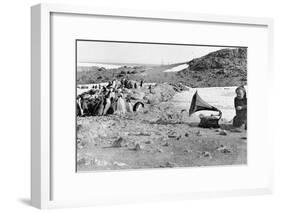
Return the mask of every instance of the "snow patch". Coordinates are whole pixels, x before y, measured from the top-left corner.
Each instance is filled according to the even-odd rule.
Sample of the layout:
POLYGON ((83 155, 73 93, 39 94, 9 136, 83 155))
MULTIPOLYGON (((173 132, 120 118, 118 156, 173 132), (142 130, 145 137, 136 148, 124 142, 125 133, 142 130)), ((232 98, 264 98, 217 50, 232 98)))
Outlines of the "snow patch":
POLYGON ((189 65, 187 64, 182 64, 177 66, 176 66, 172 68, 168 69, 162 72, 177 72, 182 70, 188 68, 189 65))

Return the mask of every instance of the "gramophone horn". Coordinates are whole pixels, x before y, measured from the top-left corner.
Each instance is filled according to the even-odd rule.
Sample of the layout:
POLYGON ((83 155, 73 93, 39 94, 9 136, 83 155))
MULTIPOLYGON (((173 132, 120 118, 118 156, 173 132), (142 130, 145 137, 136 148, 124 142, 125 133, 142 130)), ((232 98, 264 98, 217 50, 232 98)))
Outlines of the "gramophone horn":
POLYGON ((213 111, 217 111, 221 113, 220 110, 215 107, 212 106, 206 102, 199 96, 197 90, 196 92, 193 96, 189 111, 189 115, 191 115, 196 112, 199 111, 204 110, 213 111))

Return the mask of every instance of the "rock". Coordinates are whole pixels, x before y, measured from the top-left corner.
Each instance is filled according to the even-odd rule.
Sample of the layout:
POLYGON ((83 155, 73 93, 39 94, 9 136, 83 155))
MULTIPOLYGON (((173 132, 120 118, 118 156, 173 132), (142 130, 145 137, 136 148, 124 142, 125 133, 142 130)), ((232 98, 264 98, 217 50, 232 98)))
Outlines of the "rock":
POLYGON ((162 153, 163 153, 163 150, 159 148, 158 147, 156 151, 162 153))
POLYGON ((82 158, 81 156, 77 161, 77 164, 80 166, 90 166, 91 164, 92 157, 86 154, 84 154, 82 158))
POLYGON ((219 151, 225 148, 225 146, 223 145, 219 145, 221 146, 217 147, 218 152, 219 151))
POLYGON ((178 136, 176 132, 174 131, 169 131, 168 134, 168 138, 176 138, 178 136))
POLYGON ((221 145, 216 149, 222 153, 230 153, 232 152, 228 149, 226 149, 228 148, 223 145, 221 145))
POLYGON ((196 133, 196 136, 202 136, 201 132, 200 131, 199 129, 196 133))
POLYGON ((169 143, 167 142, 164 144, 162 145, 168 147, 169 145, 169 143))
POLYGON ((219 152, 226 154, 227 153, 231 153, 231 151, 230 150, 225 148, 226 149, 223 149, 219 152))
POLYGON ((160 165, 161 168, 168 168, 166 167, 171 168, 172 168, 176 166, 176 164, 171 162, 167 162, 163 165, 160 165))
POLYGON ((86 164, 86 160, 83 156, 83 158, 78 159, 77 163, 79 166, 84 165, 86 164))
POLYGON ((82 128, 82 125, 81 124, 77 124, 77 128, 76 126, 77 130, 78 133, 82 128))
POLYGON ((223 153, 230 153, 232 152, 228 149, 224 149, 220 151, 223 153))
POLYGON ((155 131, 154 134, 157 135, 162 135, 161 132, 155 131))
POLYGON ((202 153, 201 151, 201 155, 204 157, 207 157, 212 158, 211 153, 207 151, 203 151, 202 153))
POLYGON ((226 136, 227 134, 226 130, 222 130, 219 132, 219 136, 220 135, 226 136))
POLYGON ((124 147, 128 147, 129 145, 129 143, 127 142, 123 144, 124 147))
POLYGON ((114 160, 113 165, 116 166, 123 167, 128 165, 125 163, 115 161, 114 160))
POLYGON ((113 142, 112 147, 118 148, 122 147, 122 142, 125 140, 121 137, 118 138, 118 139, 113 142))
POLYGON ((86 142, 81 140, 81 139, 78 138, 77 141, 77 148, 80 149, 84 148, 87 144, 86 142))
POLYGON ((187 148, 184 150, 184 153, 189 153, 193 151, 187 148))
POLYGON ((135 151, 139 151, 143 149, 143 147, 138 143, 137 143, 134 148, 135 151))
POLYGON ((178 92, 184 91, 188 91, 190 89, 188 87, 179 82, 180 83, 170 84, 171 85, 172 85, 175 91, 178 92))
POLYGON ((145 144, 153 144, 153 142, 151 141, 145 141, 145 144))
POLYGON ((189 133, 185 133, 185 137, 189 137, 189 133))
POLYGON ((241 133, 243 131, 239 128, 235 128, 230 131, 236 133, 241 133))
POLYGON ((211 156, 210 152, 204 152, 202 153, 204 157, 210 157, 211 156))
POLYGON ((130 133, 127 135, 134 136, 151 136, 151 133, 143 132, 137 132, 135 133, 130 133))
POLYGON ((95 158, 91 160, 91 165, 97 166, 101 166, 101 167, 109 165, 109 162, 108 162, 104 160, 100 160, 96 158, 95 158))
POLYGON ((151 136, 151 133, 141 132, 137 135, 144 136, 151 136))
POLYGON ((90 166, 91 164, 91 160, 90 159, 86 159, 86 161, 84 165, 86 166, 90 166))
POLYGON ((178 140, 181 138, 181 135, 180 135, 175 138, 178 140))
POLYGON ((143 113, 145 114, 149 113, 149 110, 145 109, 143 109, 143 113))

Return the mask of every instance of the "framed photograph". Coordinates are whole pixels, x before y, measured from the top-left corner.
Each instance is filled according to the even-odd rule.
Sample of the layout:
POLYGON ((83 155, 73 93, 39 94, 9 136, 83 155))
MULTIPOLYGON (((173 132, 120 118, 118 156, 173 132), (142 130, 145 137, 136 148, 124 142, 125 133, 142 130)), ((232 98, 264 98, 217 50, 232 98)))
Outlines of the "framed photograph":
POLYGON ((270 100, 270 77, 272 62, 273 32, 273 21, 269 18, 231 17, 224 16, 151 11, 139 11, 95 8, 47 4, 42 4, 31 7, 32 75, 32 122, 31 197, 32 205, 39 208, 49 208, 179 199, 272 193, 272 172, 273 157, 272 142, 267 123, 267 104, 270 100))

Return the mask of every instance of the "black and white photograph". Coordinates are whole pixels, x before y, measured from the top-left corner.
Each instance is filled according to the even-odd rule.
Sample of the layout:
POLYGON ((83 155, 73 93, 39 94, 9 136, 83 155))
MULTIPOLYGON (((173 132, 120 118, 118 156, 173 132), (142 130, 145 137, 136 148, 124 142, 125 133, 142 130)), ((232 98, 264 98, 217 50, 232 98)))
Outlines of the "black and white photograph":
POLYGON ((185 44, 87 40, 76 40, 76 103, 76 172, 84 172, 114 170, 148 169, 190 167, 196 167, 240 165, 247 164, 247 47, 204 44, 185 44))

